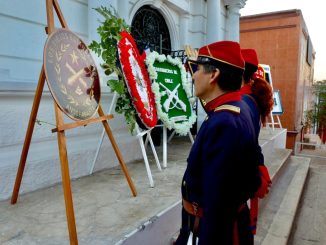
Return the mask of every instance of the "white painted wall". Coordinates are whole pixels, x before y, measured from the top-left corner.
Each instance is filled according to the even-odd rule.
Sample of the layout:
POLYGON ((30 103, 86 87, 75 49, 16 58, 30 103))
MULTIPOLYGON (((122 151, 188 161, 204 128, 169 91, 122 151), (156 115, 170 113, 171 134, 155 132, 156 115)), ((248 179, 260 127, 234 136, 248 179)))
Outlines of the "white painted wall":
MULTIPOLYGON (((44 30, 46 23, 46 0, 12 0, 2 2, 0 6, 0 107, 0 200, 10 198, 20 157, 36 86, 43 60, 43 48, 47 37, 44 30)), ((218 26, 220 40, 224 39, 228 28, 227 23, 228 14, 223 0, 95 0, 58 0, 61 9, 69 28, 79 36, 88 44, 91 40, 98 39, 96 31, 100 17, 93 8, 102 5, 115 7, 120 15, 130 24, 134 15, 140 7, 147 4, 157 8, 164 17, 170 31, 172 50, 182 49, 186 43, 197 49, 207 43, 207 1, 216 1, 220 3, 220 14, 218 26)), ((21 188, 22 193, 52 185, 61 181, 60 166, 58 155, 56 135, 51 133, 53 126, 46 124, 36 125, 28 158, 21 188)), ((68 155, 72 178, 87 175, 93 159, 102 129, 101 124, 98 124, 67 131, 68 155)), ((114 119, 109 121, 126 162, 142 158, 140 148, 135 137, 131 137, 127 129, 122 116, 116 115, 114 119)), ((55 120, 52 97, 45 84, 45 90, 43 94, 37 118, 43 121, 54 124, 55 120)), ((106 138, 94 170, 99 170, 118 165, 118 162, 106 138)), ((108 110, 112 95, 105 86, 107 78, 101 73, 103 89, 102 98, 102 103, 104 110, 108 110)), ((201 112, 199 122, 204 118, 203 112, 201 112)), ((60 27, 58 20, 56 18, 56 26, 60 27)), ((101 60, 95 57, 97 62, 101 64, 101 60)))
MULTIPOLYGON (((25 1, 12 0, 1 4, 0 11, 0 37, 1 41, 0 50, 0 104, 1 108, 0 119, 0 200, 10 198, 24 140, 37 82, 42 64, 43 48, 47 37, 44 30, 46 23, 45 0, 25 1)), ((21 188, 22 193, 52 185, 61 181, 60 166, 56 134, 51 134, 52 125, 45 124, 35 126, 34 132, 21 188)), ((102 130, 102 124, 97 124, 66 131, 68 156, 72 178, 88 175, 102 130)), ((69 28, 82 38, 88 44, 88 0, 60 0, 59 4, 69 28)), ((135 137, 131 137, 124 122, 124 118, 116 114, 114 119, 109 121, 125 161, 129 162, 141 158, 141 151, 135 137)), ((94 171, 119 165, 115 155, 107 137, 105 137, 94 171)), ((45 83, 45 90, 43 94, 37 118, 48 123, 55 124, 53 100, 45 83)), ((105 91, 101 96, 103 108, 107 112, 113 95, 105 91)), ((58 20, 56 26, 60 27, 58 20)), ((71 121, 65 117, 66 122, 71 121)), ((98 21, 93 21, 94 26, 98 21)))

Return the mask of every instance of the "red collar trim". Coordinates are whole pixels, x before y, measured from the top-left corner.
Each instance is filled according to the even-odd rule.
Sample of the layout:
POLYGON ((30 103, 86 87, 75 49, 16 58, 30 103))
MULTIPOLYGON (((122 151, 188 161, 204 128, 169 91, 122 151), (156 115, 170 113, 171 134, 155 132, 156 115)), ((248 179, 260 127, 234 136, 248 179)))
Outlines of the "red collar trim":
POLYGON ((241 100, 241 96, 239 91, 234 92, 226 93, 214 99, 206 104, 205 107, 206 112, 214 111, 215 108, 221 105, 231 101, 237 101, 241 100))
POLYGON ((240 93, 241 95, 246 94, 252 94, 252 92, 251 85, 247 84, 243 86, 242 86, 240 90, 240 93))

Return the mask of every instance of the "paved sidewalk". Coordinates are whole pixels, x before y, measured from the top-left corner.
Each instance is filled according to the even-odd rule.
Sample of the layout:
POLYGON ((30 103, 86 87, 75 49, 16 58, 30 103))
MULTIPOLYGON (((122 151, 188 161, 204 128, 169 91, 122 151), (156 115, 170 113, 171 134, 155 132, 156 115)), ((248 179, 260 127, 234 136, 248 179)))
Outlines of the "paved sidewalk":
MULTIPOLYGON (((126 235, 163 210, 180 200, 181 196, 180 191, 181 180, 186 166, 186 161, 191 145, 189 137, 175 137, 168 146, 168 166, 162 172, 158 170, 152 155, 148 156, 155 184, 155 188, 150 187, 143 161, 132 162, 127 165, 139 196, 133 197, 120 167, 112 168, 72 181, 73 198, 79 245, 107 245, 114 244, 126 235)), ((0 245, 32 245, 36 244, 57 245, 69 244, 67 225, 62 187, 61 184, 52 187, 25 194, 20 196, 16 205, 10 205, 9 200, 0 202, 0 245)), ((162 159, 162 146, 158 150, 159 158, 162 159)))
POLYGON ((324 156, 324 158, 316 157, 311 157, 310 170, 305 189, 301 198, 301 202, 294 225, 293 224, 292 234, 288 244, 291 245, 326 245, 326 148, 322 149, 312 150, 304 150, 304 153, 311 155, 315 154, 318 156, 324 156))

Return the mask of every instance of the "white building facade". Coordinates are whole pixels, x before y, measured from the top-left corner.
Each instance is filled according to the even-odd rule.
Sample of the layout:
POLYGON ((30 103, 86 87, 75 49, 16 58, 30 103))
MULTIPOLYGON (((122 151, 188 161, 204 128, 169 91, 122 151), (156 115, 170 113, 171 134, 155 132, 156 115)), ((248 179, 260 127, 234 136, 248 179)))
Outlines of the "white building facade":
MULTIPOLYGON (((10 198, 13 187, 24 141, 35 92, 43 60, 43 49, 47 36, 45 32, 46 23, 46 0, 12 0, 3 2, 0 6, 0 104, 0 200, 10 198)), ((93 40, 98 40, 96 29, 99 25, 100 15, 93 9, 100 6, 114 7, 120 16, 130 25, 140 9, 149 8, 154 10, 164 20, 168 30, 170 47, 171 51, 184 49, 184 45, 190 45, 195 48, 220 40, 239 40, 239 10, 244 7, 246 0, 75 0, 57 0, 61 9, 69 28, 84 40, 88 44, 93 40)), ((46 85, 45 85, 37 117, 40 124, 35 125, 34 131, 21 187, 21 192, 27 192, 55 184, 61 181, 61 174, 56 134, 52 134, 50 130, 55 127, 54 101, 46 85)), ((66 131, 67 141, 67 147, 71 177, 75 178, 89 174, 103 127, 102 124, 97 124, 66 131)), ((115 114, 115 118, 109 122, 121 151, 126 162, 142 158, 140 148, 136 137, 130 135, 122 116, 115 114)), ((105 138, 95 165, 95 171, 119 165, 108 138, 105 138)), ((102 92, 101 103, 107 113, 113 95, 106 86, 105 77, 102 77, 102 92)), ((55 15, 56 27, 61 26, 55 15)), ((65 116, 65 123, 70 121, 65 116)))

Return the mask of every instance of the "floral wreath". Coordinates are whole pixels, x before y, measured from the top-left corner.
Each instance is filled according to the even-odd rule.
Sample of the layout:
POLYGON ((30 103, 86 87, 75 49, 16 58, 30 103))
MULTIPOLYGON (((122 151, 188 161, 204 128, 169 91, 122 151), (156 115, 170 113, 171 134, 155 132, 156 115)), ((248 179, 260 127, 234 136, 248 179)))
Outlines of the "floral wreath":
POLYGON ((124 31, 120 33, 121 35, 121 39, 118 44, 118 50, 121 66, 128 90, 135 108, 137 112, 139 117, 144 125, 148 128, 154 127, 157 123, 157 113, 155 105, 154 95, 151 89, 151 83, 144 65, 144 61, 140 55, 135 42, 131 35, 127 32, 124 31))
POLYGON ((181 75, 182 86, 185 91, 191 105, 193 105, 195 100, 192 95, 191 90, 191 84, 188 82, 184 65, 182 63, 178 58, 172 58, 169 54, 168 56, 160 55, 154 51, 147 55, 145 62, 147 66, 148 72, 151 80, 153 81, 152 86, 152 91, 154 92, 158 115, 164 124, 168 129, 175 129, 176 133, 182 135, 186 135, 196 120, 196 115, 192 109, 191 114, 187 121, 180 122, 176 122, 169 117, 167 113, 162 110, 161 97, 165 95, 165 92, 160 92, 159 84, 156 80, 158 75, 154 66, 155 61, 162 62, 168 61, 171 65, 176 66, 180 69, 181 75))

